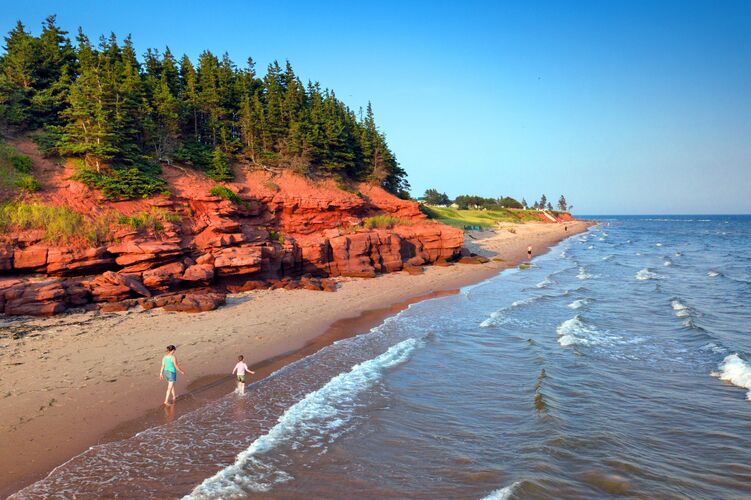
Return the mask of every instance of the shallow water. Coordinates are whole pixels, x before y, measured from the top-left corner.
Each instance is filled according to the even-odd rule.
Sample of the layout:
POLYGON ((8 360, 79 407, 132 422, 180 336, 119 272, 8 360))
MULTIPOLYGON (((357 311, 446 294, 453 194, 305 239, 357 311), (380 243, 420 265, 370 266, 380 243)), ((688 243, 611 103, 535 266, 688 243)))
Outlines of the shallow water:
POLYGON ((253 495, 276 497, 366 497, 556 498, 624 494, 642 497, 735 497, 751 495, 751 376, 751 217, 616 217, 560 244, 527 270, 513 269, 455 295, 417 303, 368 333, 336 343, 250 386, 244 399, 234 395, 124 441, 94 447, 18 494, 19 498, 53 495, 78 496, 241 498, 253 495))

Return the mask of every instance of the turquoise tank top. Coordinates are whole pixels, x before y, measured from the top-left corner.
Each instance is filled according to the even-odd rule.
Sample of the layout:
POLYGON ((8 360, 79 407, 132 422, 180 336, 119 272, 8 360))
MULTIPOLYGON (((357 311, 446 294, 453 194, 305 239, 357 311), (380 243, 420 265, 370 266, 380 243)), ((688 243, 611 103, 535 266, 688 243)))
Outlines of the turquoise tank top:
POLYGON ((173 357, 169 355, 165 355, 163 359, 164 363, 164 370, 167 371, 176 372, 176 369, 173 361, 173 357))

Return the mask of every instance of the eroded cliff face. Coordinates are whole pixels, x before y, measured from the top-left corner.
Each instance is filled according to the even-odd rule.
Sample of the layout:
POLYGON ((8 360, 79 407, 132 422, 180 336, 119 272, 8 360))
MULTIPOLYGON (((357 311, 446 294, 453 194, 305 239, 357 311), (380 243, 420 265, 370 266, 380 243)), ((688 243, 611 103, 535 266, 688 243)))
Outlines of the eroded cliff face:
POLYGON ((357 195, 339 189, 330 181, 317 184, 289 173, 273 176, 267 173, 238 171, 238 181, 227 186, 239 194, 242 202, 230 202, 208 194, 214 183, 198 173, 174 167, 164 167, 173 195, 135 202, 109 203, 63 174, 46 185, 40 197, 45 203, 62 203, 83 211, 115 210, 125 214, 156 208, 170 213, 176 222, 165 222, 160 230, 146 232, 113 227, 109 243, 97 246, 48 244, 39 230, 5 234, 0 245, 0 312, 9 315, 46 315, 60 313, 72 308, 99 308, 106 311, 123 310, 136 305, 184 311, 206 311, 223 304, 225 292, 270 287, 302 288, 333 291, 336 285, 328 278, 340 276, 373 277, 379 273, 400 271, 419 272, 423 265, 448 262, 458 256, 463 243, 463 231, 427 220, 415 203, 398 199, 378 187, 362 184, 357 195), (389 229, 367 229, 362 223, 366 217, 385 214, 401 222, 389 229))

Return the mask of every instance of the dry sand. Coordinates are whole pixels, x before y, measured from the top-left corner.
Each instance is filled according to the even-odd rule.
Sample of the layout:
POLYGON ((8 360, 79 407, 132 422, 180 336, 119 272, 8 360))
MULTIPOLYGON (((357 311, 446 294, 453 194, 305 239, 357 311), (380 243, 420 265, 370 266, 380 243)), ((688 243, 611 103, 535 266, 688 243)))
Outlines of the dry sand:
POLYGON ((473 252, 498 258, 486 264, 426 268, 424 275, 412 276, 403 272, 383 275, 373 279, 342 279, 340 289, 334 293, 294 290, 257 291, 228 297, 228 304, 215 311, 191 315, 154 310, 104 314, 88 313, 62 315, 54 318, 17 320, 0 317, 0 421, 0 471, 0 496, 4 496, 41 477, 61 463, 99 442, 123 438, 151 425, 160 424, 232 390, 229 374, 241 352, 250 366, 261 367, 251 380, 269 373, 291 359, 305 355, 340 337, 361 333, 410 302, 478 282, 526 259, 526 245, 532 245, 534 254, 539 254, 566 237, 584 230, 592 223, 571 221, 566 232, 561 224, 504 224, 499 230, 468 234, 466 244, 473 252), (158 379, 161 358, 168 343, 178 345, 177 358, 187 374, 178 377, 177 392, 183 395, 173 410, 164 411, 161 406, 166 385, 158 379), (14 341, 12 332, 29 332, 14 341))

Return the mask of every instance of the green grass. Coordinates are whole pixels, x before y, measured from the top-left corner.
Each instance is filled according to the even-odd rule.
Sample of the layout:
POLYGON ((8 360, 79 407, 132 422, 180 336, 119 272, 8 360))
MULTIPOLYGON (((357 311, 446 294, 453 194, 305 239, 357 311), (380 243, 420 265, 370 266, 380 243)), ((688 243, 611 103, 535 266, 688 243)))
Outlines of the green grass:
POLYGON ((29 193, 38 191, 41 187, 39 183, 31 174, 33 165, 31 158, 20 153, 12 146, 6 143, 0 139, 0 186, 7 189, 29 193))
POLYGON ((214 185, 210 190, 210 195, 219 197, 230 202, 239 204, 242 203, 242 200, 237 193, 226 187, 221 185, 214 185))
POLYGON ((397 225, 410 225, 413 223, 408 219, 394 217, 386 215, 380 215, 371 217, 363 219, 363 226, 368 229, 380 228, 383 229, 389 229, 397 225))
POLYGON ((484 228, 493 227, 499 222, 518 222, 541 221, 536 211, 532 210, 495 209, 489 210, 464 210, 423 205, 421 207, 422 211, 431 218, 448 225, 460 228, 464 228, 464 226, 480 226, 484 228))
POLYGON ((66 207, 58 207, 45 205, 40 203, 18 200, 0 205, 0 230, 4 231, 15 230, 44 230, 44 240, 52 244, 68 244, 80 241, 96 244, 106 241, 109 234, 112 216, 104 215, 92 220, 66 207))
POLYGON ((180 222, 182 219, 179 215, 160 208, 153 208, 148 211, 143 211, 130 216, 121 215, 118 219, 118 224, 135 230, 156 231, 162 230, 165 222, 176 223, 180 222))

